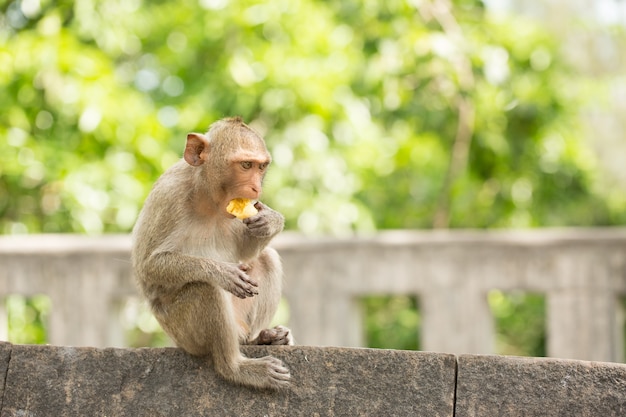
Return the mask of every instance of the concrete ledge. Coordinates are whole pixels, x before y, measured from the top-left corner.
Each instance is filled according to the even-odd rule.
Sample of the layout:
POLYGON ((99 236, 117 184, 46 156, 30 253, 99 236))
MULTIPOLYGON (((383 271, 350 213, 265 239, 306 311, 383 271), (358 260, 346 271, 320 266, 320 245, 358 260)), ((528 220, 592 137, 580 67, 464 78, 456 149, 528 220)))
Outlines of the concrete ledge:
POLYGON ((207 361, 192 357, 175 348, 153 349, 107 349, 48 346, 28 346, 0 343, 0 416, 331 416, 564 416, 623 416, 626 412, 626 365, 549 359, 443 354, 420 352, 343 348, 291 347, 244 347, 246 354, 255 357, 271 354, 284 360, 291 369, 294 381, 290 389, 280 392, 262 392, 226 384, 216 376, 207 361))
POLYGON ((452 416, 456 360, 453 355, 399 351, 379 351, 368 349, 293 347, 248 347, 244 349, 248 356, 257 357, 271 354, 284 360, 290 368, 295 382, 291 388, 283 392, 262 392, 230 385, 219 379, 206 361, 192 357, 175 348, 153 349, 107 349, 42 346, 25 346, 4 344, 1 348, 5 364, 10 357, 0 416, 147 416, 355 416, 362 415, 395 416, 419 415, 430 416, 452 416))
POLYGON ((490 355, 460 355, 458 359, 458 366, 456 416, 540 416, 544 417, 583 416, 626 416, 626 365, 611 363, 541 358, 502 357, 490 355))

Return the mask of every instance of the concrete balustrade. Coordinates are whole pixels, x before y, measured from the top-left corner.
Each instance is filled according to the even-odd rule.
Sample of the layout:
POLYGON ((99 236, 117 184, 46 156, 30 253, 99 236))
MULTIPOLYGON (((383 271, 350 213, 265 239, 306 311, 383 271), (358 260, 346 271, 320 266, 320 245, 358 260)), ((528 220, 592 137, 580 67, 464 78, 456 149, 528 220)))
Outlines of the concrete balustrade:
MULTIPOLYGON (((626 295, 626 228, 514 231, 390 231, 367 237, 338 238, 311 238, 283 232, 274 242, 284 261, 286 277, 285 294, 290 310, 290 325, 300 345, 337 346, 363 346, 363 336, 358 299, 366 295, 389 294, 409 294, 419 298, 422 321, 421 344, 423 350, 457 354, 486 354, 494 352, 494 325, 487 299, 488 292, 494 289, 505 291, 521 290, 545 295, 547 307, 547 352, 553 357, 599 361, 623 361, 624 322, 619 300, 626 295)), ((26 235, 0 237, 0 298, 12 294, 44 294, 51 298, 52 308, 49 318, 49 343, 56 345, 91 346, 125 346, 118 309, 124 299, 136 295, 129 264, 130 237, 125 235, 93 237, 73 235, 26 235)), ((7 340, 3 306, 0 310, 0 340, 7 340)))

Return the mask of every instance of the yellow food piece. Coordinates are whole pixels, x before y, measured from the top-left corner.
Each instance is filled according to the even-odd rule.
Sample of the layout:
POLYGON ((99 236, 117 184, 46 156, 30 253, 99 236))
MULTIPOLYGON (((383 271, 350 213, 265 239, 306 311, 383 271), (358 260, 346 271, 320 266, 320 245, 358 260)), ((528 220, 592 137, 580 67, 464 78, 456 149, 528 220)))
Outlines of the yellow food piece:
POLYGON ((230 201, 226 209, 227 212, 235 216, 239 219, 242 220, 252 216, 258 213, 258 210, 254 206, 254 201, 249 199, 241 198, 237 198, 230 201))

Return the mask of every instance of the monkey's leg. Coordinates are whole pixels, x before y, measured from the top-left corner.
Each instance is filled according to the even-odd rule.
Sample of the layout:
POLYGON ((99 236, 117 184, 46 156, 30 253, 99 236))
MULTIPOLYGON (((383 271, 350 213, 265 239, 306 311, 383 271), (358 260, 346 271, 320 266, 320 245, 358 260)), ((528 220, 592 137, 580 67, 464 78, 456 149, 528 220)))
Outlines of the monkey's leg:
POLYGON ((271 248, 265 248, 257 258, 248 262, 246 271, 250 278, 258 283, 258 294, 245 300, 233 299, 238 322, 243 324, 241 342, 246 344, 269 345, 293 345, 293 338, 289 329, 283 326, 277 326, 271 329, 267 328, 275 314, 281 297, 283 274, 281 262, 277 252, 271 248))
POLYGON ((280 360, 269 356, 257 359, 243 357, 239 349, 239 329, 230 299, 231 295, 220 289, 207 284, 189 284, 178 295, 175 301, 160 312, 155 311, 155 315, 164 329, 180 347, 192 355, 201 356, 211 355, 216 370, 222 377, 233 382, 258 388, 279 388, 288 385, 290 377, 289 371, 280 360))

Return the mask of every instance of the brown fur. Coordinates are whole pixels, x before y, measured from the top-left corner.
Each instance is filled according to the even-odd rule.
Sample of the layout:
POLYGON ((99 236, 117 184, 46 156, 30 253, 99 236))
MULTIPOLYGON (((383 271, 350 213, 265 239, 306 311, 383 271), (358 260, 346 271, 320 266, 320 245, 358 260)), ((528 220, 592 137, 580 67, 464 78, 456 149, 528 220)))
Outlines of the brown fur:
POLYGON ((233 198, 257 199, 261 196, 263 176, 271 159, 262 138, 238 118, 227 118, 214 123, 206 134, 192 133, 188 135, 184 158, 169 169, 158 179, 146 201, 133 232, 132 262, 139 287, 165 332, 182 348, 193 355, 212 357, 217 372, 230 381, 259 388, 280 388, 289 384, 289 371, 280 360, 272 357, 253 359, 244 357, 240 352, 239 344, 293 344, 289 329, 281 326, 266 329, 275 312, 281 295, 282 267, 278 254, 267 246, 271 239, 283 229, 283 216, 260 202, 256 204, 259 213, 241 222, 225 211, 228 203, 233 198))

